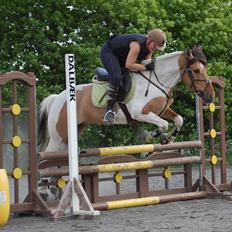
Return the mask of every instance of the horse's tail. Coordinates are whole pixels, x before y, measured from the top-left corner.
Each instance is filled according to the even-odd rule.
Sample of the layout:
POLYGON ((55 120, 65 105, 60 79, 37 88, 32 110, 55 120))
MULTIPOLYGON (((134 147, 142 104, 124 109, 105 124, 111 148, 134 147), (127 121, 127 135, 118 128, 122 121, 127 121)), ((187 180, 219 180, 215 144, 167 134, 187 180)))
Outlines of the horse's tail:
POLYGON ((38 119, 38 132, 37 130, 38 138, 38 146, 40 151, 43 151, 46 147, 49 141, 47 126, 48 115, 51 107, 55 99, 58 95, 57 94, 53 94, 51 95, 50 95, 43 100, 40 105, 38 119))

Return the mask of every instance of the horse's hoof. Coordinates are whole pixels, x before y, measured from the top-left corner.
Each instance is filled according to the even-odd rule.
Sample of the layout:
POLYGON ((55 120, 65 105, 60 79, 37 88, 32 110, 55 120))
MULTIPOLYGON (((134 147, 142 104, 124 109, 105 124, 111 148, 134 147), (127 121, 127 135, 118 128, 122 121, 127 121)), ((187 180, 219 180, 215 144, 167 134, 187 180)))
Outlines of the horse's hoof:
POLYGON ((151 131, 151 136, 155 138, 161 135, 162 131, 159 129, 156 130, 152 132, 151 131))
POLYGON ((160 135, 160 142, 162 145, 167 144, 169 143, 169 139, 167 133, 164 133, 160 135))

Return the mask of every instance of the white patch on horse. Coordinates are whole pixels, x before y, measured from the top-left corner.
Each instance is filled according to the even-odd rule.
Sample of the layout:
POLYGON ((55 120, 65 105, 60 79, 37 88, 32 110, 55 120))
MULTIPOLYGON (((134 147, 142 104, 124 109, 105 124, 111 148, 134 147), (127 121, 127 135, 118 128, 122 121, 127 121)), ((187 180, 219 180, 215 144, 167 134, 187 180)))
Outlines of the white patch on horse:
POLYGON ((200 72, 203 72, 205 69, 204 65, 201 63, 199 65, 200 72))
POLYGON ((167 54, 160 56, 156 58, 155 69, 156 74, 159 79, 161 84, 158 85, 162 87, 166 86, 165 87, 166 93, 168 93, 169 89, 175 86, 181 80, 180 77, 180 72, 178 63, 178 59, 180 55, 183 52, 175 52, 173 53, 167 54))
POLYGON ((183 117, 179 115, 178 115, 174 118, 174 122, 176 126, 178 131, 180 130, 183 125, 183 117))
POLYGON ((60 112, 67 98, 66 93, 66 89, 59 94, 53 103, 50 110, 54 114, 49 114, 48 117, 48 131, 50 138, 54 138, 52 140, 50 139, 48 146, 46 149, 46 151, 54 151, 54 148, 58 149, 60 151, 66 150, 67 146, 62 141, 62 139, 55 128, 59 117, 60 112))
POLYGON ((168 125, 169 125, 167 121, 161 118, 157 115, 151 112, 147 114, 138 114, 135 116, 134 117, 135 120, 143 122, 145 121, 145 122, 157 125, 158 127, 162 129, 162 131, 167 131, 168 129, 168 125))
POLYGON ((41 113, 45 111, 49 113, 50 110, 53 103, 55 99, 58 95, 56 94, 52 94, 50 95, 42 101, 40 111, 40 115, 39 115, 41 118, 41 113))

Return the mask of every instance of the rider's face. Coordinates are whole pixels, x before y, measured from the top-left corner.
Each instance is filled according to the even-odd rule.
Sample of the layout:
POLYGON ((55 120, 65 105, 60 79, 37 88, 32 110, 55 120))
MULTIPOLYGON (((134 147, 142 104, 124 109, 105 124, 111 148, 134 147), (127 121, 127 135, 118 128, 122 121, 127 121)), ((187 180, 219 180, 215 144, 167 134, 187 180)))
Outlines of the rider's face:
POLYGON ((147 47, 149 52, 152 53, 158 50, 154 41, 153 40, 149 40, 151 41, 148 41, 148 43, 147 47))

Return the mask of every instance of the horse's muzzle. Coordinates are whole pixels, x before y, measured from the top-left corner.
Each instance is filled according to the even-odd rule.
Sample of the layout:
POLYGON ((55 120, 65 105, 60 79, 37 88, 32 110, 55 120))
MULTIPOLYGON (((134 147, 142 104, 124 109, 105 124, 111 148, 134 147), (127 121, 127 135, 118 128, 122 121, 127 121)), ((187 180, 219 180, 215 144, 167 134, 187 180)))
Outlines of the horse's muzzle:
POLYGON ((199 95, 203 100, 205 103, 212 103, 214 100, 214 96, 208 92, 203 92, 203 93, 199 95))

